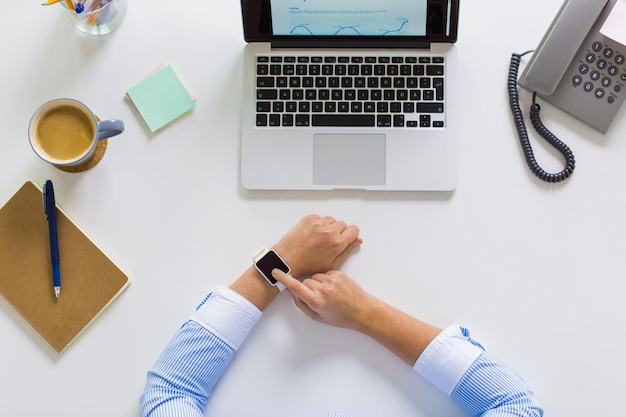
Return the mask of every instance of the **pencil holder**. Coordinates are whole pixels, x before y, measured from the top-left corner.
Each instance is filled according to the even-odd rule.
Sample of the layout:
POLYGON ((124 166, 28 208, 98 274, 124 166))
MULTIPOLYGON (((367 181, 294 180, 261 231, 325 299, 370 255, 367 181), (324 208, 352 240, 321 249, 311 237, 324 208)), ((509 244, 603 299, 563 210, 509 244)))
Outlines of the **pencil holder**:
POLYGON ((76 29, 83 33, 90 35, 105 35, 110 33, 117 29, 121 24, 127 11, 127 0, 60 0, 62 5, 71 16, 76 29))

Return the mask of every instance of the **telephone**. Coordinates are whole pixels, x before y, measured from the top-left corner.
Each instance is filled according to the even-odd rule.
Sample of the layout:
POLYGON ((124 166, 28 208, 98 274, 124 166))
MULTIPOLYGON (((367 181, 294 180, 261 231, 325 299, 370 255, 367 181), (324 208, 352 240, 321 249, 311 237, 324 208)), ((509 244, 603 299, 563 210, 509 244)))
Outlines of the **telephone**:
POLYGON ((602 33, 603 26, 614 10, 625 10, 624 0, 566 0, 526 66, 521 76, 517 79, 521 59, 524 54, 512 54, 508 84, 511 109, 526 158, 531 170, 544 181, 557 182, 568 178, 574 170, 574 158, 568 147, 543 126, 539 118, 539 105, 535 102, 538 97, 563 110, 602 133, 606 133, 626 97, 626 46, 602 33), (566 168, 558 174, 549 174, 542 170, 534 160, 517 97, 517 84, 533 93, 530 118, 534 126, 544 138, 563 154, 566 160, 566 168))

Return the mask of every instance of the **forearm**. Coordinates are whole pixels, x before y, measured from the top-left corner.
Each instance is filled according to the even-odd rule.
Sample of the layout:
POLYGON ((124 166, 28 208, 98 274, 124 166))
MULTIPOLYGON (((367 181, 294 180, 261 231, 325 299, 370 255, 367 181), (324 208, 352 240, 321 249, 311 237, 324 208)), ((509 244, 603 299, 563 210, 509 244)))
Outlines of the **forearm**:
POLYGON ((184 324, 172 339, 148 374, 145 391, 141 398, 141 403, 144 416, 202 416, 205 404, 214 387, 237 350, 260 317, 261 311, 239 294, 223 287, 219 287, 205 299, 187 322, 184 324))
POLYGON ((140 401, 142 408, 142 415, 146 417, 176 416, 193 417, 199 417, 203 415, 205 405, 215 385, 234 356, 235 350, 195 322, 189 321, 181 328, 167 346, 156 363, 148 373, 145 390, 140 401))
POLYGON ((452 400, 470 415, 479 415, 483 416, 492 415, 518 417, 543 417, 543 409, 535 398, 534 394, 523 379, 501 362, 485 351, 470 367, 449 396, 452 400))
POLYGON ((424 350, 437 336, 442 330, 419 320, 376 298, 370 297, 366 307, 354 326, 356 330, 369 336, 380 343, 405 362, 412 366, 424 350))
POLYGON ((261 276, 254 266, 251 266, 234 282, 228 287, 242 296, 256 306, 259 310, 264 311, 280 292, 278 288, 269 284, 266 279, 261 276))
POLYGON ((539 417, 543 415, 543 410, 534 397, 532 392, 523 379, 501 362, 484 351, 483 347, 471 338, 468 331, 455 324, 445 329, 422 353, 415 364, 414 369, 456 403, 469 414, 475 416, 497 415, 504 417, 539 417))

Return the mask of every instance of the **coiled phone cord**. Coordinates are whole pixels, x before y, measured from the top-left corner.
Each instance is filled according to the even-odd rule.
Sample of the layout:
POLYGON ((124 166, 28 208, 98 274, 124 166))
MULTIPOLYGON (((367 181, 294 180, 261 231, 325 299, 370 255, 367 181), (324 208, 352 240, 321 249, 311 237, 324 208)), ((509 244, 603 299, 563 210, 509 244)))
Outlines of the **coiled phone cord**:
POLYGON ((533 93, 533 98, 530 110, 530 119, 535 129, 543 138, 563 155, 565 159, 565 168, 561 171, 557 173, 549 173, 539 166, 535 158, 534 153, 528 135, 522 112, 520 108, 517 82, 520 63, 523 56, 534 51, 528 51, 521 54, 516 53, 512 54, 508 78, 508 84, 509 102, 515 125, 527 164, 531 170, 537 177, 546 182, 553 183, 558 183, 570 177, 574 170, 575 166, 575 159, 573 154, 569 147, 555 136, 551 131, 544 126, 540 119, 540 106, 536 102, 536 92, 533 93))

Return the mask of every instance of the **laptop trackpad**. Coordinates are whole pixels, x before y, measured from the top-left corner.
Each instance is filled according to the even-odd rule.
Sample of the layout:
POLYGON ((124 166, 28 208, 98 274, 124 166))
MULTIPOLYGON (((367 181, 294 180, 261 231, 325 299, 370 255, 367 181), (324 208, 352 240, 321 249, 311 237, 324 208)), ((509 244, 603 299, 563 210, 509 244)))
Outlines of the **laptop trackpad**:
POLYGON ((386 136, 382 134, 314 134, 313 185, 334 185, 343 186, 366 185, 384 185, 386 181, 386 136))

